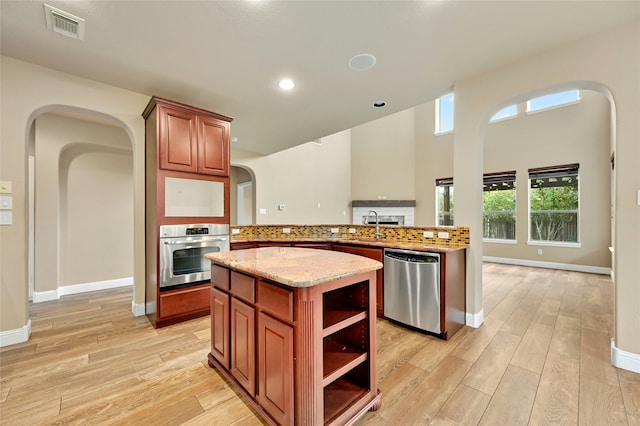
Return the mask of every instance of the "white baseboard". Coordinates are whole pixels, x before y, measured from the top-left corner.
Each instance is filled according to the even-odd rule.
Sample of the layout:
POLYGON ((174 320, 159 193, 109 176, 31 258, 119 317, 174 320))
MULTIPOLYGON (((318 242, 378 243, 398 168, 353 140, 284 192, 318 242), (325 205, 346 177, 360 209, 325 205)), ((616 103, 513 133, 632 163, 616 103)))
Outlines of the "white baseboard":
POLYGON ((34 291, 32 299, 33 303, 38 303, 57 300, 62 296, 89 292, 116 288, 129 286, 133 286, 133 277, 102 281, 65 286, 59 287, 55 290, 51 291, 39 292, 34 291))
POLYGON ((39 303, 51 301, 59 299, 59 293, 56 289, 52 291, 47 291, 41 292, 33 291, 32 300, 33 303, 39 303))
POLYGON ((481 311, 477 313, 473 313, 467 312, 466 315, 466 325, 467 325, 474 328, 479 328, 482 324, 484 320, 483 308, 481 311))
POLYGON ((145 309, 145 304, 135 304, 133 300, 132 301, 132 314, 136 317, 144 316, 146 314, 145 309))
POLYGON ((534 267, 543 268, 565 270, 606 275, 611 275, 611 268, 583 265, 549 262, 527 260, 523 259, 505 258, 499 257, 483 256, 483 261, 490 262, 534 267))
POLYGON ((618 368, 631 371, 636 373, 640 373, 640 354, 636 354, 618 349, 615 345, 614 339, 611 339, 611 361, 612 365, 618 368))
POLYGON ((31 320, 29 319, 26 325, 18 329, 3 331, 0 332, 0 347, 3 347, 24 342, 25 342, 29 339, 31 331, 31 320))

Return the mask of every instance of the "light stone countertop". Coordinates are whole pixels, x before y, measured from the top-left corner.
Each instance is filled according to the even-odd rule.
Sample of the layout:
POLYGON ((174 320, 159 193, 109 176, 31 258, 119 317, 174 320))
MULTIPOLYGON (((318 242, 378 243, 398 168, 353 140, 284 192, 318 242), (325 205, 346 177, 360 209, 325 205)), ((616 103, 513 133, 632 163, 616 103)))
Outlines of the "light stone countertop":
POLYGON ((214 253, 208 253, 204 257, 218 264, 293 287, 311 287, 325 282, 337 280, 345 277, 377 270, 384 266, 380 262, 364 257, 341 252, 306 248, 286 247, 265 247, 214 253))
POLYGON ((231 240, 231 244, 238 243, 270 242, 277 243, 330 243, 349 244, 382 248, 392 248, 430 252, 444 253, 467 249, 469 245, 449 246, 435 245, 431 244, 415 242, 396 241, 383 239, 375 239, 367 238, 363 239, 351 238, 303 238, 269 239, 241 239, 237 238, 231 240))

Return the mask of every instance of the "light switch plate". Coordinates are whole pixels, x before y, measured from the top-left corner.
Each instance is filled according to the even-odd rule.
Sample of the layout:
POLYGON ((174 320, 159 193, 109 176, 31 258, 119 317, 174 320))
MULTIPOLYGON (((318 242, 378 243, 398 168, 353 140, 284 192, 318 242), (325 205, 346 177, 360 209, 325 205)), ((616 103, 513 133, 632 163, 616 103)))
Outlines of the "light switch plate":
POLYGON ((10 195, 0 195, 0 210, 12 210, 12 196, 10 195))
POLYGON ((356 229, 354 228, 349 228, 349 232, 350 234, 354 234, 356 233, 356 229))
POLYGON ((232 234, 238 234, 240 233, 240 229, 232 229, 232 234))
POLYGON ((266 208, 260 208, 259 210, 259 214, 262 215, 266 215, 267 213, 267 212, 266 208))
POLYGON ((332 234, 336 234, 339 233, 339 228, 331 228, 331 232, 332 234))
POLYGON ((0 211, 0 225, 11 225, 12 223, 12 211, 0 211))
POLYGON ((0 193, 8 194, 12 193, 12 182, 10 181, 0 181, 0 193))
POLYGON ((448 239, 449 237, 449 232, 443 231, 439 231, 438 234, 438 238, 444 239, 448 239))
POLYGON ((423 232, 423 237, 426 238, 433 238, 434 236, 434 232, 432 231, 427 231, 423 232))

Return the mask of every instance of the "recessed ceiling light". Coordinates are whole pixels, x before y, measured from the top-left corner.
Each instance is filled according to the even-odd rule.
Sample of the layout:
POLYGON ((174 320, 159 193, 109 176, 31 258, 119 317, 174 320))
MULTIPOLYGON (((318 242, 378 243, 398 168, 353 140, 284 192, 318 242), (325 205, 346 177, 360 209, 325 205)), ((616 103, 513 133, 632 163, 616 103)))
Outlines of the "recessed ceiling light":
POLYGON ((373 103, 373 106, 377 108, 381 108, 386 106, 386 102, 384 101, 378 101, 373 103))
POLYGON ((349 67, 355 70, 359 71, 363 71, 371 69, 375 65, 376 61, 376 57, 371 54, 363 53, 365 54, 359 54, 352 57, 349 61, 349 67))
POLYGON ((288 79, 282 79, 278 84, 279 87, 284 90, 290 90, 294 88, 295 87, 295 83, 292 80, 288 79))

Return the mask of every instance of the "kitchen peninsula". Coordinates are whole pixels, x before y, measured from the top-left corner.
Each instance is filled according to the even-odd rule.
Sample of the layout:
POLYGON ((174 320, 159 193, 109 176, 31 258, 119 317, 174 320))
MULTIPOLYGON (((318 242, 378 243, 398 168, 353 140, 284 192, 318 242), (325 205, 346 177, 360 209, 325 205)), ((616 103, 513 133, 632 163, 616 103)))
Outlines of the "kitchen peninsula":
MULTIPOLYGON (((230 250, 235 250, 258 247, 302 247, 347 252, 380 261, 387 266, 387 249, 396 249, 414 251, 427 254, 436 253, 440 260, 440 294, 438 298, 440 302, 440 329, 434 327, 429 332, 447 341, 466 324, 466 252, 470 242, 470 231, 468 227, 439 226, 420 226, 360 225, 355 224, 341 225, 281 225, 231 225, 230 250)), ((386 271, 379 269, 377 273, 377 291, 376 300, 378 317, 389 319, 384 313, 384 292, 393 288, 385 280, 386 271)))
POLYGON ((378 261, 342 252, 292 247, 263 247, 204 255, 211 263, 211 352, 208 357, 210 366, 215 368, 237 388, 269 424, 292 425, 350 424, 367 411, 380 407, 381 396, 377 388, 376 359, 376 271, 383 266, 378 261))

